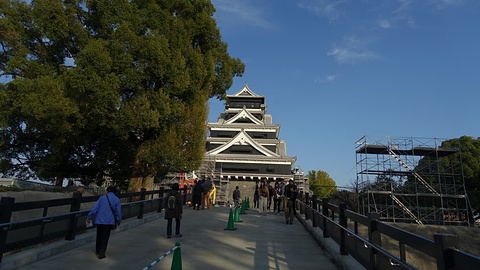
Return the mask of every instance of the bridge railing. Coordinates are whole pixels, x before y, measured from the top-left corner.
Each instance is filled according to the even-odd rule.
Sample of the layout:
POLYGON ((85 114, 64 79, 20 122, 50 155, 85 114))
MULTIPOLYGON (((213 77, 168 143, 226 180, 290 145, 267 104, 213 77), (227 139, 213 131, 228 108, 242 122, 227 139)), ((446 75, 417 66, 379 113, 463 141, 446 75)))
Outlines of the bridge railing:
MULTIPOLYGON (((66 240, 74 240, 76 235, 90 229, 86 227, 85 221, 90 210, 80 210, 82 204, 96 202, 100 196, 90 196, 82 197, 81 193, 75 192, 71 198, 37 201, 15 203, 15 198, 9 197, 2 197, 0 203, 0 263, 4 253, 64 238, 66 240), (43 213, 41 217, 33 218, 25 220, 11 221, 12 213, 18 211, 37 210, 43 208, 43 213), (49 207, 70 206, 70 212, 54 215, 48 215, 49 207)), ((170 190, 162 188, 158 190, 147 191, 143 189, 139 192, 132 192, 117 194, 123 203, 121 204, 122 220, 137 217, 135 218, 142 219, 144 214, 155 211, 161 212, 164 207, 164 194, 170 190)), ((187 189, 185 188, 180 190, 185 204, 191 194, 187 194, 187 189)))
POLYGON ((480 269, 480 258, 462 251, 458 250, 458 236, 450 234, 435 234, 433 240, 428 239, 385 223, 381 221, 378 213, 370 213, 366 216, 347 209, 345 202, 337 206, 328 202, 327 198, 320 200, 314 195, 310 197, 307 193, 301 195, 296 206, 301 215, 305 215, 305 220, 312 220, 312 227, 320 227, 324 238, 332 238, 339 246, 339 253, 343 255, 349 254, 367 269, 418 269, 406 261, 406 246, 429 256, 436 262, 437 269, 441 270, 448 269, 480 269), (386 236, 397 243, 397 255, 382 247, 382 236, 386 236), (367 227, 367 237, 360 235, 358 229, 359 224, 367 227))

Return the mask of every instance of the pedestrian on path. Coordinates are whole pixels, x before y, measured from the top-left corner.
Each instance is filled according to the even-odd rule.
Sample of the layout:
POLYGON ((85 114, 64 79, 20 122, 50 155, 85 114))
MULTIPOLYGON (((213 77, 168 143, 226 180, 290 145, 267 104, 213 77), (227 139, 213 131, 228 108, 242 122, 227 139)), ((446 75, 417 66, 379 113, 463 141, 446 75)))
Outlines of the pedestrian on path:
POLYGON ((111 231, 114 226, 119 226, 122 220, 121 207, 119 198, 115 195, 116 191, 117 191, 115 187, 111 186, 107 188, 107 194, 100 197, 95 204, 87 216, 87 223, 91 223, 92 217, 95 216, 94 222, 97 228, 96 243, 96 254, 99 259, 102 259, 106 257, 106 251, 111 231))
POLYGON ((193 201, 192 203, 195 211, 195 209, 199 210, 202 203, 201 204, 203 193, 203 187, 201 183, 198 183, 196 180, 194 181, 195 185, 193 189, 193 201))
POLYGON ((276 182, 274 186, 274 211, 277 210, 277 214, 279 215, 280 211, 281 198, 282 192, 280 187, 279 182, 276 182))
POLYGON ((206 181, 202 184, 203 186, 204 191, 203 192, 202 207, 202 211, 205 207, 208 209, 209 209, 211 205, 210 201, 210 197, 211 193, 213 190, 213 185, 209 178, 207 177, 206 181))
POLYGON ((259 212, 264 214, 265 216, 267 213, 267 201, 269 197, 269 190, 265 182, 262 181, 259 188, 258 187, 259 205, 259 212))
POLYGON ((259 208, 259 200, 258 189, 260 186, 259 182, 260 181, 256 180, 254 190, 254 208, 259 208))
POLYGON ((271 209, 272 201, 274 202, 274 196, 275 192, 273 187, 271 186, 270 181, 269 182, 268 180, 266 185, 269 191, 269 196, 267 200, 267 204, 268 205, 267 207, 269 211, 271 209))
POLYGON ((239 204, 240 196, 241 198, 241 193, 239 189, 239 186, 236 186, 236 188, 233 192, 233 197, 234 205, 236 206, 240 206, 239 204))
POLYGON ((285 211, 285 216, 286 224, 293 224, 293 220, 295 215, 295 204, 297 196, 297 188, 295 184, 294 186, 293 180, 289 180, 289 184, 285 186, 285 196, 288 201, 287 204, 287 211, 285 211))
POLYGON ((175 225, 176 223, 175 232, 175 236, 180 237, 183 235, 180 232, 180 227, 181 223, 180 222, 182 217, 183 211, 183 205, 182 198, 179 191, 179 183, 173 183, 171 190, 167 194, 165 204, 165 215, 164 217, 167 221, 167 238, 171 238, 172 234, 172 227, 173 219, 175 219, 175 225))

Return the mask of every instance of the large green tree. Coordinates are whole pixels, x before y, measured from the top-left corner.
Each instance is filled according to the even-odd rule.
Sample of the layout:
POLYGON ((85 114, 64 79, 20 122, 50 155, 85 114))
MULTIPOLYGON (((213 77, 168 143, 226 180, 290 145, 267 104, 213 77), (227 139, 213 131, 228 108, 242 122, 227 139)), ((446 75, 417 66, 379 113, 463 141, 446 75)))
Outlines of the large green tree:
POLYGON ((480 209, 480 138, 475 138, 468 136, 463 136, 459 138, 443 141, 441 147, 448 148, 456 148, 460 150, 459 152, 453 155, 440 158, 443 162, 453 164, 461 162, 465 185, 466 190, 470 200, 471 204, 474 209, 480 209))
MULTIPOLYGON (((421 174, 429 175, 433 172, 438 172, 442 174, 455 176, 455 184, 460 184, 464 181, 466 190, 471 204, 474 209, 480 209, 480 138, 475 138, 468 136, 463 136, 461 137, 443 141, 440 147, 447 149, 455 149, 460 150, 453 154, 440 157, 432 157, 427 156, 421 159, 415 169, 415 170, 421 174), (459 176, 463 175, 463 179, 459 176)), ((429 182, 440 181, 435 177, 431 177, 425 176, 425 180, 429 182)), ((448 177, 445 184, 454 184, 448 177)))
POLYGON ((337 189, 336 186, 336 182, 331 178, 327 172, 321 170, 317 171, 313 170, 308 172, 308 176, 310 189, 318 198, 325 198, 330 197, 331 194, 335 193, 337 189))
POLYGON ((131 190, 138 190, 147 179, 163 175, 168 171, 188 171, 199 167, 203 155, 207 114, 206 102, 213 97, 224 98, 234 76, 242 76, 245 67, 240 60, 230 56, 212 17, 215 10, 210 1, 172 0, 38 0, 29 2, 0 0, 0 76, 9 82, 0 85, 0 149, 1 167, 3 174, 25 177, 33 174, 45 179, 77 178, 86 182, 110 178, 130 185, 131 190))

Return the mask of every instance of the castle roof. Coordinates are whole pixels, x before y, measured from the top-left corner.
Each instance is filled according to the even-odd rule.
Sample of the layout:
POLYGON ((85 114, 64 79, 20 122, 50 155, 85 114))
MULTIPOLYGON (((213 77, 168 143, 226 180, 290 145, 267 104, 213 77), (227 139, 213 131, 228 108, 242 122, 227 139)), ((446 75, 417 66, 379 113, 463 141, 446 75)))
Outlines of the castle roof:
POLYGON ((228 97, 253 97, 257 98, 261 97, 264 98, 264 96, 261 96, 255 93, 248 87, 247 83, 245 83, 244 87, 239 91, 236 93, 232 95, 228 95, 228 97))

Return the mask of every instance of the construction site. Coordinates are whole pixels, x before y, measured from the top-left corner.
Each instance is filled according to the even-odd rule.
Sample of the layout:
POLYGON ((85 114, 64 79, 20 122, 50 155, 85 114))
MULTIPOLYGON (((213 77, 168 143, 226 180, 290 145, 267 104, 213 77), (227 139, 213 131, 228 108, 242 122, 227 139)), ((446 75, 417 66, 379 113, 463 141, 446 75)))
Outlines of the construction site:
POLYGON ((472 222, 472 215, 467 194, 465 188, 460 147, 450 148, 443 148, 441 143, 447 139, 404 137, 378 136, 367 135, 356 141, 356 184, 359 197, 359 212, 365 215, 370 212, 378 212, 382 221, 442 225, 458 225, 469 226, 472 222))

